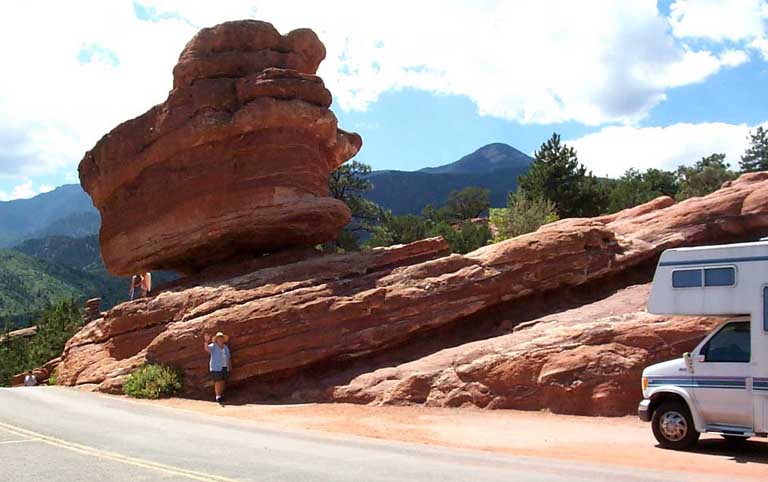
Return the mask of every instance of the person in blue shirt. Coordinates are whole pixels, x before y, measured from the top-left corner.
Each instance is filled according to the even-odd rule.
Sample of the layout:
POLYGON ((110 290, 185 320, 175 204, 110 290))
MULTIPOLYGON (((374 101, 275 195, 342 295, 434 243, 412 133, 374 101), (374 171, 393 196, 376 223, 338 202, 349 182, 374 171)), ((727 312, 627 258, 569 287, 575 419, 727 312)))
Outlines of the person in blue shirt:
POLYGON ((218 403, 223 404, 223 395, 226 387, 226 383, 232 370, 231 356, 229 348, 227 344, 229 337, 221 332, 217 332, 213 339, 208 333, 204 334, 204 349, 210 356, 209 367, 214 384, 215 397, 218 403))

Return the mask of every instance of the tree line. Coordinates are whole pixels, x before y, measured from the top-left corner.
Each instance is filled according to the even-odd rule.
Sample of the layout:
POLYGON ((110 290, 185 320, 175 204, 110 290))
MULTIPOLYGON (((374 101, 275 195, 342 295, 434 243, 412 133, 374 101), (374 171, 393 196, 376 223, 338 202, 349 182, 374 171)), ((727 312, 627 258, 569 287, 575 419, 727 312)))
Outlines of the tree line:
POLYGON ((612 213, 647 202, 660 196, 670 196, 678 201, 711 193, 742 173, 768 170, 768 130, 760 126, 748 136, 748 145, 739 162, 739 171, 732 170, 723 153, 712 153, 690 166, 680 166, 675 170, 629 168, 619 179, 599 178, 579 162, 576 150, 562 142, 556 132, 534 152, 534 160, 527 173, 519 177, 517 189, 509 193, 506 208, 490 209, 490 190, 474 186, 451 192, 445 206, 426 206, 420 214, 395 215, 363 197, 373 186, 367 176, 371 171, 370 166, 356 161, 343 165, 330 177, 330 191, 333 196, 345 202, 353 213, 352 221, 336 242, 329 245, 325 249, 347 251, 406 243, 433 236, 443 236, 453 252, 466 253, 486 244, 534 231, 544 224, 568 217, 589 217, 612 213), (488 222, 476 219, 487 214, 488 222))
POLYGON ((65 344, 84 324, 84 318, 74 301, 66 300, 45 308, 36 320, 37 332, 32 337, 9 336, 11 325, 7 323, 0 337, 0 386, 8 386, 14 375, 39 367, 52 359, 61 355, 65 344))

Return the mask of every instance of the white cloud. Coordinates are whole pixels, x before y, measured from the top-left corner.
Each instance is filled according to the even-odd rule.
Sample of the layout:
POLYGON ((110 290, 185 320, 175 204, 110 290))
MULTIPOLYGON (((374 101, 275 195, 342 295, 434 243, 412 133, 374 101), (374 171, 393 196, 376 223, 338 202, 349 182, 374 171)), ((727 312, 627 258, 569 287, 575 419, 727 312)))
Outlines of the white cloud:
POLYGON ((385 91, 409 88, 466 96, 475 102, 480 113, 526 123, 578 122, 593 125, 637 122, 665 97, 667 89, 700 81, 722 69, 748 60, 742 48, 736 45, 715 51, 683 45, 671 32, 669 22, 658 12, 655 0, 625 0, 621 2, 554 0, 531 2, 480 1, 394 0, 388 2, 268 0, 223 0, 219 1, 139 0, 154 17, 148 21, 137 19, 132 1, 83 0, 75 2, 48 2, 44 7, 32 1, 3 5, 0 17, 0 38, 6 70, 0 80, 0 177, 19 179, 72 170, 87 149, 114 126, 163 101, 172 84, 171 70, 182 48, 199 28, 228 20, 251 17, 270 21, 283 33, 300 26, 316 29, 330 54, 319 70, 335 97, 336 108, 364 110, 385 91))
POLYGON ((762 18, 767 10, 764 0, 678 0, 670 5, 670 21, 674 34, 679 37, 692 37, 709 38, 716 41, 731 40, 729 41, 748 40, 764 33, 762 18))
POLYGON ((580 161, 598 176, 619 177, 630 167, 643 171, 650 168, 673 170, 680 165, 691 165, 705 156, 715 153, 724 153, 732 168, 738 168, 738 162, 748 144, 747 135, 756 126, 750 127, 744 124, 713 123, 679 123, 664 127, 648 127, 614 126, 604 128, 595 133, 565 142, 576 149, 580 161))
POLYGON ((768 59, 768 32, 766 25, 768 18, 768 3, 764 0, 676 0, 670 7, 670 22, 674 36, 681 38, 688 38, 705 39, 715 42, 740 42, 762 52, 764 58, 768 59))
POLYGON ((8 201, 18 199, 25 199, 30 198, 42 193, 52 191, 55 187, 48 185, 40 185, 36 190, 33 186, 33 182, 30 180, 25 180, 25 181, 15 186, 8 192, 0 191, 0 201, 8 201))
POLYGON ((316 29, 332 53, 321 67, 321 73, 333 90, 340 106, 346 109, 364 109, 384 91, 409 87, 466 96, 475 102, 480 113, 527 123, 544 123, 574 121, 594 125, 609 122, 630 122, 642 118, 654 105, 663 100, 666 89, 699 81, 723 68, 746 60, 746 55, 737 60, 735 51, 724 57, 713 52, 688 48, 670 35, 668 21, 659 14, 654 0, 612 2, 556 0, 533 2, 477 2, 393 1, 373 7, 367 2, 346 3, 329 15, 327 3, 317 2, 299 7, 296 2, 262 3, 256 13, 286 29, 309 25, 316 29))
POLYGON ((100 137, 117 124, 146 110, 163 99, 171 85, 171 69, 184 45, 195 29, 178 20, 168 20, 158 24, 137 21, 131 2, 93 2, 71 4, 53 2, 45 4, 45 15, 40 15, 41 6, 33 2, 16 3, 13 7, 4 5, 0 21, 0 44, 4 45, 3 56, 5 65, 10 66, 0 78, 0 118, 4 120, 0 134, 0 176, 21 179, 73 169, 83 155, 100 137), (91 48, 95 55, 83 56, 80 52, 91 48))

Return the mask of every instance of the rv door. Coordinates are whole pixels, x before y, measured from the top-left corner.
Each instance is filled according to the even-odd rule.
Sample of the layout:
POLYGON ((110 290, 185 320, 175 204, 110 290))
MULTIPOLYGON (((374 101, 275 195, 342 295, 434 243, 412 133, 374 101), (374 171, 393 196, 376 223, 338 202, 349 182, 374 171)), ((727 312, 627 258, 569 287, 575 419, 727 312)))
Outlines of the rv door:
POLYGON ((751 432, 753 428, 753 401, 749 389, 751 374, 751 337, 749 321, 732 321, 722 326, 693 356, 694 377, 693 390, 697 406, 709 430, 728 432, 751 432))

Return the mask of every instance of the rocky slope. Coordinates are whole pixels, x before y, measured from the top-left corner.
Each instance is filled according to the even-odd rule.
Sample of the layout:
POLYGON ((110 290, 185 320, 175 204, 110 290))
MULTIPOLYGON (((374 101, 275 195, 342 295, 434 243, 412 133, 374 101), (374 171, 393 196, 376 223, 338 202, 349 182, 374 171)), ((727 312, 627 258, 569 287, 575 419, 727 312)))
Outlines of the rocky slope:
MULTIPOLYGON (((619 285, 636 268, 652 266, 663 248, 753 238, 768 231, 768 173, 746 174, 711 195, 678 203, 664 197, 633 209, 596 219, 568 219, 546 226, 536 232, 479 249, 466 255, 445 255, 445 244, 438 239, 368 252, 312 258, 222 279, 192 280, 150 298, 120 305, 90 324, 68 342, 60 368, 59 383, 90 386, 105 391, 119 391, 124 377, 144 361, 168 363, 185 368, 188 395, 204 395, 208 392, 207 359, 200 346, 202 332, 222 330, 231 335, 236 367, 232 382, 246 389, 266 380, 299 379, 303 370, 325 366, 329 371, 387 351, 440 327, 472 333, 472 326, 497 307, 515 305, 521 314, 536 296, 550 298, 552 307, 563 291, 577 286, 587 289, 609 282, 619 285)), ((380 383, 391 375, 373 372, 370 377, 330 387, 332 399, 379 403, 471 404, 486 407, 550 408, 567 413, 623 414, 637 394, 637 372, 643 364, 675 355, 694 342, 685 332, 701 334, 711 325, 711 320, 666 320, 634 311, 625 319, 549 324, 539 324, 504 338, 458 347, 454 353, 395 371, 390 383, 380 383), (577 394, 570 402, 561 397, 565 392, 577 394), (615 393, 627 395, 607 402, 615 393)), ((509 318, 510 327, 528 317, 509 318)), ((302 398, 300 386, 293 394, 302 398)))
MULTIPOLYGON (((652 364, 678 357, 690 350, 722 319, 699 317, 666 317, 651 315, 644 311, 649 285, 636 285, 619 291, 594 303, 538 318, 508 334, 447 349, 414 361, 354 376, 342 384, 333 384, 319 392, 304 388, 291 394, 292 398, 309 398, 314 396, 321 400, 386 405, 424 404, 431 406, 530 409, 546 408, 554 412, 583 415, 622 415, 633 413, 641 396, 639 380, 643 369, 652 364)), ((337 380, 349 373, 335 374, 337 380)))
POLYGON ((174 87, 165 102, 114 128, 86 154, 79 167, 81 183, 101 215, 100 243, 105 266, 115 275, 128 275, 151 269, 193 273, 209 265, 236 261, 294 246, 311 246, 334 238, 351 217, 348 207, 328 194, 328 174, 357 153, 362 143, 360 137, 337 128, 336 116, 328 109, 332 100, 321 79, 313 74, 325 56, 325 47, 310 29, 297 29, 283 36, 269 23, 250 20, 226 23, 201 30, 187 45, 174 69, 174 87))

